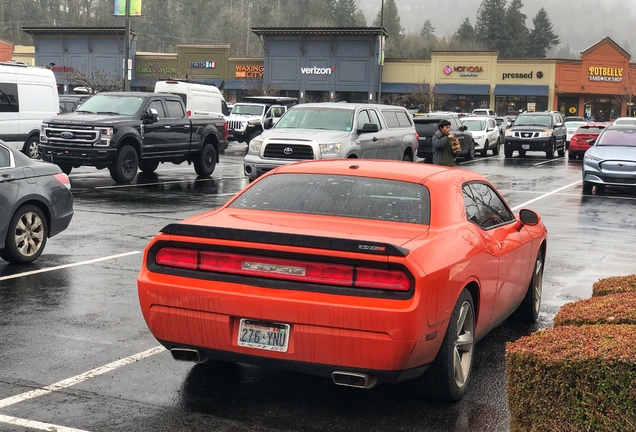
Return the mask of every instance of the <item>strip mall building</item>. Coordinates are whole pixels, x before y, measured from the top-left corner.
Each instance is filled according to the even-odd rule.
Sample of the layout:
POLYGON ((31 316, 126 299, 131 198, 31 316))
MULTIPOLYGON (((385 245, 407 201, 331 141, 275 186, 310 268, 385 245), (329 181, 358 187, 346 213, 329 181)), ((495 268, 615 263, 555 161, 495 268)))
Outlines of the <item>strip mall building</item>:
MULTIPOLYGON (((173 77, 190 79, 213 83, 223 90, 227 101, 234 102, 254 88, 274 90, 281 95, 298 97, 302 101, 333 99, 354 102, 376 102, 380 93, 384 99, 415 92, 430 92, 440 103, 440 109, 470 111, 476 108, 491 108, 501 115, 526 110, 559 110, 565 115, 587 116, 602 121, 628 115, 635 116, 636 88, 636 64, 630 63, 630 54, 608 37, 581 52, 580 59, 499 59, 497 51, 433 51, 430 59, 392 58, 379 65, 381 56, 378 41, 382 29, 373 27, 331 28, 283 28, 252 28, 253 33, 261 39, 264 57, 233 57, 230 44, 177 44, 176 53, 158 53, 136 52, 136 35, 132 35, 133 71, 131 89, 151 90, 156 79, 173 77)), ((33 36, 35 49, 34 58, 37 65, 57 64, 59 82, 64 82, 62 71, 71 68, 84 68, 95 63, 90 59, 103 57, 101 51, 116 59, 108 65, 121 64, 124 34, 117 29, 106 28, 107 37, 99 37, 100 28, 77 28, 39 27, 24 29, 33 36)), ((61 91, 70 91, 67 85, 61 91)))

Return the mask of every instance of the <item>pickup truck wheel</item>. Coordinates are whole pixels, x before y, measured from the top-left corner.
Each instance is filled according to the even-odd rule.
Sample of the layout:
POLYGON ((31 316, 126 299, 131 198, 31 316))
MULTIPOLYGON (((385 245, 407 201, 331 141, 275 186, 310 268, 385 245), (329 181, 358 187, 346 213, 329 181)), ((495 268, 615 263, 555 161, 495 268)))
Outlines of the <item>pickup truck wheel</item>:
POLYGON ((133 147, 126 145, 119 150, 116 160, 109 169, 111 177, 116 183, 130 183, 135 178, 139 166, 137 154, 133 147))
POLYGON ((74 167, 70 164, 66 163, 60 163, 56 165, 58 165, 64 174, 69 175, 71 172, 73 168, 74 167))
POLYGON ((139 168, 143 173, 150 174, 154 172, 157 168, 159 164, 159 161, 147 160, 143 160, 139 162, 139 168))
POLYGON ((39 150, 39 137, 31 137, 25 144, 23 148, 23 153, 32 159, 39 159, 40 155, 39 150))
POLYGON ((213 145, 208 143, 209 144, 205 144, 201 152, 195 156, 194 160, 194 164, 195 172, 200 176, 207 177, 211 175, 214 171, 216 164, 216 151, 213 145))

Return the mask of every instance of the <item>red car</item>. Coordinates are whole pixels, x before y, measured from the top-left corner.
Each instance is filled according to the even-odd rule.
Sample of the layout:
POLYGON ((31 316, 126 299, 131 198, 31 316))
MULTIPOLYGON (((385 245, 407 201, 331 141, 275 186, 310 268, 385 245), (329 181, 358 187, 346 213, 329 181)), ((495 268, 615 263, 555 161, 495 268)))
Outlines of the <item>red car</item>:
POLYGON ((532 323, 539 314, 547 232, 537 213, 523 208, 516 217, 492 184, 480 174, 460 169, 401 162, 341 159, 297 163, 274 169, 245 188, 222 207, 167 226, 147 246, 138 280, 138 291, 142 313, 153 335, 179 360, 198 362, 213 360, 284 368, 330 377, 336 384, 370 389, 374 384, 414 379, 419 394, 451 402, 462 398, 470 378, 475 342, 514 313, 518 319, 532 323))
POLYGON ((585 152, 589 149, 592 144, 587 141, 590 140, 595 140, 603 129, 610 125, 605 123, 587 123, 580 126, 571 138, 568 153, 569 159, 576 159, 579 157, 582 159, 585 152))

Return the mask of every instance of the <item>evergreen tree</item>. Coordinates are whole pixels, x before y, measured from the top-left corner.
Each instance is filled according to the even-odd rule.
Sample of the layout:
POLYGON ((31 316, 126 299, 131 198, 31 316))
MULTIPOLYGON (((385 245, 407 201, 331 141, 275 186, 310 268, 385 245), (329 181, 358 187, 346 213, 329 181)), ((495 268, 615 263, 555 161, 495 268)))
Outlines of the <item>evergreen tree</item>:
POLYGON ((492 50, 496 50, 503 54, 507 45, 505 25, 506 0, 483 0, 478 9, 477 14, 477 18, 475 27, 477 40, 483 43, 486 48, 492 50))
POLYGON ((545 57, 548 50, 554 46, 558 45, 560 41, 559 37, 554 33, 551 22, 545 9, 541 8, 533 19, 534 29, 529 34, 526 49, 526 57, 545 57))
POLYGON ((465 19, 460 26, 454 35, 462 42, 473 40, 475 37, 475 31, 470 23, 469 18, 465 18, 465 19))
MULTIPOLYGON (((388 35, 386 54, 387 57, 394 56, 395 52, 399 51, 399 46, 403 36, 404 29, 401 25, 401 20, 396 5, 395 0, 384 0, 384 5, 383 26, 386 30, 388 35)), ((380 27, 381 23, 381 11, 379 11, 373 23, 373 27, 380 27)))
POLYGON ((434 38, 435 38, 434 31, 435 33, 435 29, 429 19, 427 19, 420 30, 420 35, 422 39, 427 40, 434 38))
POLYGON ((504 52, 501 53, 501 57, 510 58, 520 58, 525 57, 527 40, 529 32, 526 26, 526 22, 527 16, 522 13, 523 4, 521 0, 512 0, 506 11, 505 25, 506 35, 506 44, 504 52))
POLYGON ((357 18, 356 14, 358 10, 356 0, 338 0, 336 3, 334 0, 334 22, 336 26, 349 27, 358 26, 357 18))

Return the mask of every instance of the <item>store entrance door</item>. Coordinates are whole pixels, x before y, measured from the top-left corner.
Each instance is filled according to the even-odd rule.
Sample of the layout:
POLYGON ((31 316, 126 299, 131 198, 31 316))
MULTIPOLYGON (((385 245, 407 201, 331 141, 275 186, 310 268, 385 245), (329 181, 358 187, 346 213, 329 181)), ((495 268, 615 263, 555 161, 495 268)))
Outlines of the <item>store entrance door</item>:
POLYGON ((611 99, 596 99, 592 111, 592 116, 595 121, 605 122, 610 120, 611 116, 611 99))
POLYGON ((564 116, 580 116, 579 111, 578 113, 579 98, 575 97, 559 97, 558 102, 559 109, 560 113, 564 116))

